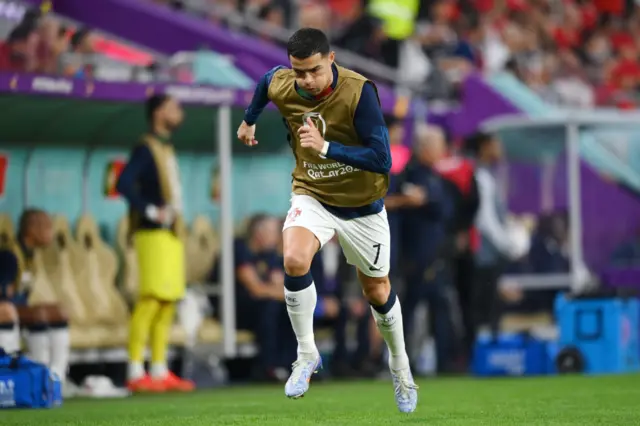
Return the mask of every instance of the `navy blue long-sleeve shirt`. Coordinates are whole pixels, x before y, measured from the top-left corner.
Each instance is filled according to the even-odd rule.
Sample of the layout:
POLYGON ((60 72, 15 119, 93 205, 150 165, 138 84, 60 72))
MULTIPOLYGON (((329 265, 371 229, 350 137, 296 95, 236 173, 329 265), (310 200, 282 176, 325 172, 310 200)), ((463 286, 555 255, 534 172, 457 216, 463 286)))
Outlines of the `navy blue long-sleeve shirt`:
POLYGON ((8 288, 17 282, 18 278, 17 276, 18 272, 18 260, 13 252, 9 250, 0 250, 0 301, 8 299, 8 288))
MULTIPOLYGON (((361 96, 355 111, 353 122, 355 130, 364 146, 347 146, 335 141, 329 141, 329 147, 326 157, 347 165, 375 173, 386 174, 390 171, 392 162, 391 157, 388 131, 375 89, 372 84, 368 83, 363 85, 361 96)), ((254 124, 269 102, 268 89, 275 72, 286 67, 278 66, 266 73, 258 82, 250 105, 245 111, 244 121, 250 125, 254 124)), ((382 198, 369 205, 355 209, 351 208, 340 208, 324 205, 333 213, 344 218, 351 218, 380 212, 384 206, 382 198)), ((332 88, 336 86, 339 78, 338 68, 334 64, 332 88)))
POLYGON ((140 219, 139 228, 144 229, 157 229, 163 226, 150 220, 146 215, 147 208, 150 206, 162 207, 164 203, 160 187, 157 168, 150 149, 145 145, 138 145, 134 149, 128 162, 124 168, 120 176, 116 186, 117 191, 126 199, 131 209, 140 213, 141 221, 140 219))
POLYGON ((453 211, 453 205, 442 178, 430 168, 412 161, 408 166, 401 178, 398 190, 401 190, 402 185, 408 183, 421 187, 426 193, 427 200, 423 206, 403 209, 401 213, 402 217, 403 257, 414 259, 429 263, 437 258, 439 250, 446 238, 448 223, 453 211))

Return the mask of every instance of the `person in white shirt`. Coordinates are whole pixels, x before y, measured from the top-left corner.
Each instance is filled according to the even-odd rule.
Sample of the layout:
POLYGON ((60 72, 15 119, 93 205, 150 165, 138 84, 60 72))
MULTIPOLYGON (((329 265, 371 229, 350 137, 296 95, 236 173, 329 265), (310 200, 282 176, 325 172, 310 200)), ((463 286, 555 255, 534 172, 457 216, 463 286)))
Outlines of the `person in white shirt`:
POLYGON ((511 236, 506 223, 507 208, 500 195, 493 169, 502 158, 502 147, 500 141, 493 135, 482 133, 478 133, 466 141, 466 147, 474 156, 476 160, 476 169, 475 176, 478 188, 480 204, 475 223, 480 235, 480 246, 475 255, 476 270, 474 283, 472 291, 474 328, 476 335, 480 326, 488 323, 493 331, 497 331, 500 317, 500 307, 497 286, 505 264, 511 260, 515 260, 522 256, 522 251, 515 240, 511 236))

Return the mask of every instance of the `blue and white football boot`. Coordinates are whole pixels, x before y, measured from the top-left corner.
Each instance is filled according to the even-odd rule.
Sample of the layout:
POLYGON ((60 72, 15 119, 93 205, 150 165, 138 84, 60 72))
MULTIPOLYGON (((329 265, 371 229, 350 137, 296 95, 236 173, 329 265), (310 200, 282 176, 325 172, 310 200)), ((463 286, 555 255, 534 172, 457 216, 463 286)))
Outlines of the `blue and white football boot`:
POLYGON ((396 404, 400 412, 407 413, 411 413, 415 411, 418 400, 418 395, 417 393, 418 385, 415 384, 410 368, 399 370, 395 370, 391 369, 392 381, 393 381, 395 398, 396 404))
POLYGON ((303 397, 308 390, 310 381, 313 374, 318 372, 322 367, 322 360, 319 354, 309 358, 300 358, 293 363, 292 373, 291 374, 285 385, 285 395, 292 399, 297 399, 303 397))

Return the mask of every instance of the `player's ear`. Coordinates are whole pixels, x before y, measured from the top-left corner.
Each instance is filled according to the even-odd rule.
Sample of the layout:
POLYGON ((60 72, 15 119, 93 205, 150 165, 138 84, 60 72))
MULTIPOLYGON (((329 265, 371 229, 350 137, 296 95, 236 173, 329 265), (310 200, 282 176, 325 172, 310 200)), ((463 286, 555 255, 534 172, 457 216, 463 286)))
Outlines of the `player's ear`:
POLYGON ((334 51, 330 51, 328 55, 328 59, 330 64, 332 65, 334 63, 335 59, 335 53, 334 51))

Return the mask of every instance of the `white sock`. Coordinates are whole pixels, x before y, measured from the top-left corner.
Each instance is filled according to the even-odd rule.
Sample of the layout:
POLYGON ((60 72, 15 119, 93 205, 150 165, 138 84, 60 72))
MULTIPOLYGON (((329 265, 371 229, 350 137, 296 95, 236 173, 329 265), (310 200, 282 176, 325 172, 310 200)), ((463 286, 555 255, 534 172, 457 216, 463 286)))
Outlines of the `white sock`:
POLYGON ((161 379, 165 378, 168 374, 169 371, 166 362, 162 362, 164 363, 153 363, 151 366, 151 375, 152 377, 157 379, 161 379))
POLYGON ((59 376, 62 381, 65 380, 68 372, 70 348, 70 336, 68 326, 52 328, 49 330, 50 348, 50 369, 59 376))
POLYGON ((390 311, 385 314, 381 314, 372 307, 371 310, 377 326, 383 337, 387 345, 389 352, 389 365, 392 370, 400 370, 409 368, 409 359, 405 347, 402 313, 400 303, 397 298, 390 311))
POLYGON ((285 288, 285 297, 289 318, 298 342, 298 357, 317 356, 318 352, 315 342, 313 328, 314 313, 317 301, 317 295, 315 286, 312 282, 310 286, 300 291, 290 291, 285 288))
POLYGON ((28 348, 28 357, 32 360, 48 366, 50 365, 50 342, 49 335, 47 330, 36 330, 38 331, 29 330, 26 337, 28 348))
MULTIPOLYGON (((0 348, 4 349, 4 351, 8 353, 12 353, 17 352, 20 348, 20 339, 19 328, 17 324, 6 324, 6 326, 7 327, 0 327, 0 348)), ((5 324, 1 324, 4 326, 5 324)))
POLYGON ((144 367, 144 363, 142 362, 129 362, 127 376, 130 381, 139 379, 143 377, 146 373, 144 367))

